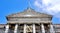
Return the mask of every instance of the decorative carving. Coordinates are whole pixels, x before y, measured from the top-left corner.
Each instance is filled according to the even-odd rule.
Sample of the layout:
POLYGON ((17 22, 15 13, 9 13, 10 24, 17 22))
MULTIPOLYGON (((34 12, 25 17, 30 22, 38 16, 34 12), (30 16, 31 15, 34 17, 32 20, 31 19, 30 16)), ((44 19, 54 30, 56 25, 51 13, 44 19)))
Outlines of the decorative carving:
POLYGON ((28 26, 27 24, 26 28, 26 32, 32 32, 33 29, 32 26, 28 26))

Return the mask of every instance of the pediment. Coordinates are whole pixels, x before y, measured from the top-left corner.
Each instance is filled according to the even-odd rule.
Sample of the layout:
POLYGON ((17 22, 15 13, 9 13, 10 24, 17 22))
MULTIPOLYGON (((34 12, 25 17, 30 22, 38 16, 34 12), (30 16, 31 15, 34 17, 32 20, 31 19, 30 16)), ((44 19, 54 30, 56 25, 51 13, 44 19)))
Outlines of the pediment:
POLYGON ((7 17, 53 17, 50 15, 46 14, 37 12, 33 9, 31 8, 27 8, 29 9, 24 10, 24 12, 20 12, 15 14, 8 15, 7 17))

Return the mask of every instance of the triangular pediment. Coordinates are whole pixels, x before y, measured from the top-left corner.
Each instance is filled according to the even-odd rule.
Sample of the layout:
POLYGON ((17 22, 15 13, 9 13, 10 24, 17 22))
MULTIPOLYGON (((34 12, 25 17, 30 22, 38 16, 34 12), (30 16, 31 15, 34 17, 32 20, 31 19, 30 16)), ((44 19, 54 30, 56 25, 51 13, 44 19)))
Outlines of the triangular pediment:
POLYGON ((33 9, 31 8, 27 8, 29 9, 24 10, 24 12, 20 12, 15 14, 8 15, 7 17, 53 17, 50 15, 46 14, 37 12, 33 9))

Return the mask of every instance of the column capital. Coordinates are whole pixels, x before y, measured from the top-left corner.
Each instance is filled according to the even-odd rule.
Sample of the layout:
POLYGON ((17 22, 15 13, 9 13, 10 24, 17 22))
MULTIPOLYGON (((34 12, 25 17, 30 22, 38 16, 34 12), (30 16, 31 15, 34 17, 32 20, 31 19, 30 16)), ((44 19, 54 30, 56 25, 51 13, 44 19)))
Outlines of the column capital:
POLYGON ((51 23, 50 28, 50 33, 55 33, 53 25, 51 23))
POLYGON ((5 33, 8 33, 9 29, 9 25, 6 25, 6 28, 5 33))
POLYGON ((26 33, 26 24, 24 24, 24 33, 26 33))
POLYGON ((35 24, 33 24, 33 33, 36 33, 35 24))
POLYGON ((41 24, 42 33, 46 33, 45 32, 44 24, 41 24))
POLYGON ((17 33, 18 25, 19 24, 15 24, 15 28, 14 33, 17 33))

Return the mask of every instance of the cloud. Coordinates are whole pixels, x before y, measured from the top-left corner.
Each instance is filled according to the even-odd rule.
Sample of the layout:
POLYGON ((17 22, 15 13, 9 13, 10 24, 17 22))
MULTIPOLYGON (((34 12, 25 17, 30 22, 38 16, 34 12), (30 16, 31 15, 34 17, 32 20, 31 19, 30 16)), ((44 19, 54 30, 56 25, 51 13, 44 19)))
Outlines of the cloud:
POLYGON ((42 9, 43 12, 44 10, 44 12, 49 14, 54 15, 58 14, 60 11, 60 0, 35 0, 34 4, 38 9, 42 9))
POLYGON ((60 12, 55 15, 53 16, 59 18, 60 21, 60 12))

